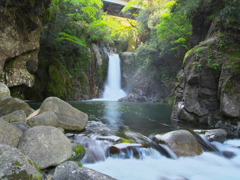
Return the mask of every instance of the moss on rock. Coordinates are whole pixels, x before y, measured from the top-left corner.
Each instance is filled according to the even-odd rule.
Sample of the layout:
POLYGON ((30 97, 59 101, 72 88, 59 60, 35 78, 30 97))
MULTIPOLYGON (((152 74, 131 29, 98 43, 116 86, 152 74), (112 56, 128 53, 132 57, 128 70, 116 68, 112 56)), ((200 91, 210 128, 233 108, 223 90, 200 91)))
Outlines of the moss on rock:
POLYGON ((77 145, 78 147, 74 149, 76 155, 71 159, 73 160, 80 161, 85 155, 86 154, 86 150, 82 145, 78 144, 77 145))

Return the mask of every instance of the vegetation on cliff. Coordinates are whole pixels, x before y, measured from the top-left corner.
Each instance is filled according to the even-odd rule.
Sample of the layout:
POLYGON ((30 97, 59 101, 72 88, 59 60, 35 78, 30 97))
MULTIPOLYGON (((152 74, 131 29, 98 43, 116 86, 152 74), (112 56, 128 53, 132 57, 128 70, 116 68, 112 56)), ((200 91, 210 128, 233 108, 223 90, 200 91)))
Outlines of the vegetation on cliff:
MULTIPOLYGON (((155 88, 158 95, 152 100, 166 102, 172 102, 174 82, 176 76, 182 67, 182 61, 187 51, 200 43, 206 36, 213 20, 218 13, 227 35, 228 28, 235 28, 236 32, 238 26, 234 23, 239 17, 239 9, 236 5, 239 1, 233 0, 229 1, 223 0, 218 1, 214 0, 199 0, 195 1, 189 0, 150 0, 146 2, 138 0, 131 0, 122 11, 126 11, 134 6, 140 7, 140 11, 138 15, 133 15, 137 21, 109 16, 102 12, 103 3, 99 0, 53 0, 51 5, 44 15, 45 20, 47 23, 42 27, 41 42, 38 68, 37 72, 31 72, 35 77, 35 85, 31 88, 27 88, 25 99, 43 99, 51 95, 70 100, 72 95, 76 89, 75 86, 80 86, 79 92, 83 99, 90 99, 100 92, 96 88, 102 89, 105 79, 107 67, 107 57, 103 52, 103 46, 100 44, 104 43, 111 47, 117 47, 117 53, 124 51, 136 52, 136 57, 132 58, 131 65, 125 64, 124 71, 133 75, 141 71, 143 75, 143 82, 151 81, 160 86, 155 88), (92 42, 100 46, 101 55, 104 57, 101 65, 97 65, 97 61, 92 49, 92 42), (81 83, 76 85, 77 80, 81 83), (59 75, 56 79, 55 75, 59 75)), ((228 44, 223 38, 219 43, 222 48, 228 44)), ((213 62, 210 66, 215 69, 220 66, 213 62)), ((203 53, 199 52, 199 58, 203 53)), ((199 67, 201 70, 201 63, 199 67)))

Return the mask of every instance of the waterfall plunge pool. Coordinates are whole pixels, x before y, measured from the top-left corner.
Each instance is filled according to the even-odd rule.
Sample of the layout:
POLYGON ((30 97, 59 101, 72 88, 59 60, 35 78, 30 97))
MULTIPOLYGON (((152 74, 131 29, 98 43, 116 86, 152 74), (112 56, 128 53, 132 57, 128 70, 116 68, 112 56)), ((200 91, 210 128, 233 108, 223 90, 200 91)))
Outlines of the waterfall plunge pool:
MULTIPOLYGON (((120 180, 178 180, 182 180, 186 179, 193 180, 236 180, 240 179, 240 149, 236 147, 240 145, 240 140, 228 140, 222 145, 219 143, 215 143, 218 149, 227 151, 234 152, 235 156, 230 159, 220 156, 210 152, 204 152, 202 155, 194 157, 183 157, 175 159, 169 159, 163 156, 153 149, 151 151, 148 155, 143 154, 142 158, 136 159, 132 157, 125 159, 118 157, 108 157, 106 147, 101 140, 93 140, 88 148, 89 152, 97 152, 97 156, 102 156, 99 161, 87 162, 83 162, 84 166, 106 174, 120 180)), ((68 102, 74 107, 88 114, 89 116, 89 121, 85 132, 83 132, 78 136, 85 133, 85 135, 93 134, 104 135, 115 135, 122 131, 129 131, 144 134, 142 135, 148 136, 153 133, 162 133, 171 131, 181 127, 186 128, 186 127, 197 128, 187 123, 170 120, 172 105, 144 103, 106 102, 108 101, 83 101, 79 102, 68 102)), ((33 109, 38 109, 41 103, 28 103, 33 109)), ((78 140, 76 142, 80 143, 83 141, 78 140)))

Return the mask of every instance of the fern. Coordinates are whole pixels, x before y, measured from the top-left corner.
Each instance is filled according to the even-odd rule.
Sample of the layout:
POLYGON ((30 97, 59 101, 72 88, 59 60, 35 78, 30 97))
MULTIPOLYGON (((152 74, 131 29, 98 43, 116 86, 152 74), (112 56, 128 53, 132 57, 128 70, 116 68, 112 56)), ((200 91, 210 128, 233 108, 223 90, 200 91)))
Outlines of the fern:
POLYGON ((59 33, 59 34, 61 37, 57 39, 58 41, 61 40, 67 40, 78 44, 84 47, 86 47, 87 46, 85 40, 77 38, 76 36, 72 36, 66 33, 62 32, 59 33))

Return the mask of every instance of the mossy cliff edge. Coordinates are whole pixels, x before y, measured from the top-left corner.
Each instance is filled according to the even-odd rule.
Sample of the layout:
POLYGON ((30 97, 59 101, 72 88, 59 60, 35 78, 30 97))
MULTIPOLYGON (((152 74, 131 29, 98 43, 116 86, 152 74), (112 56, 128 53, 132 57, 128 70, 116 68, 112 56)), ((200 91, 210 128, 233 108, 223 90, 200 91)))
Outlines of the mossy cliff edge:
POLYGON ((201 42, 191 50, 187 52, 183 61, 183 70, 178 75, 178 81, 175 87, 175 101, 172 115, 172 119, 179 119, 198 123, 213 128, 222 128, 227 130, 229 136, 235 137, 239 137, 240 117, 240 84, 239 86, 240 78, 240 40, 239 23, 235 21, 235 25, 226 27, 220 20, 219 16, 216 16, 208 32, 205 40, 201 42))
POLYGON ((4 0, 0 2, 0 44, 0 81, 4 83, 13 91, 19 87, 33 87, 35 77, 31 74, 37 70, 38 66, 38 57, 40 33, 44 20, 49 8, 50 0, 42 0, 38 1, 26 0, 20 1, 8 0, 4 0))
POLYGON ((88 47, 78 46, 77 44, 73 45, 66 41, 57 45, 63 47, 64 51, 56 52, 52 44, 49 44, 49 40, 45 41, 49 37, 45 37, 51 14, 50 9, 51 0, 42 0, 38 1, 30 0, 17 1, 11 0, 5 0, 0 2, 0 80, 10 88, 12 97, 17 97, 21 99, 36 100, 43 100, 50 96, 55 96, 65 100, 79 100, 95 98, 99 97, 101 94, 106 75, 106 71, 108 62, 107 52, 103 51, 108 49, 108 47, 102 48, 107 45, 100 47, 94 44, 88 44, 88 47))

